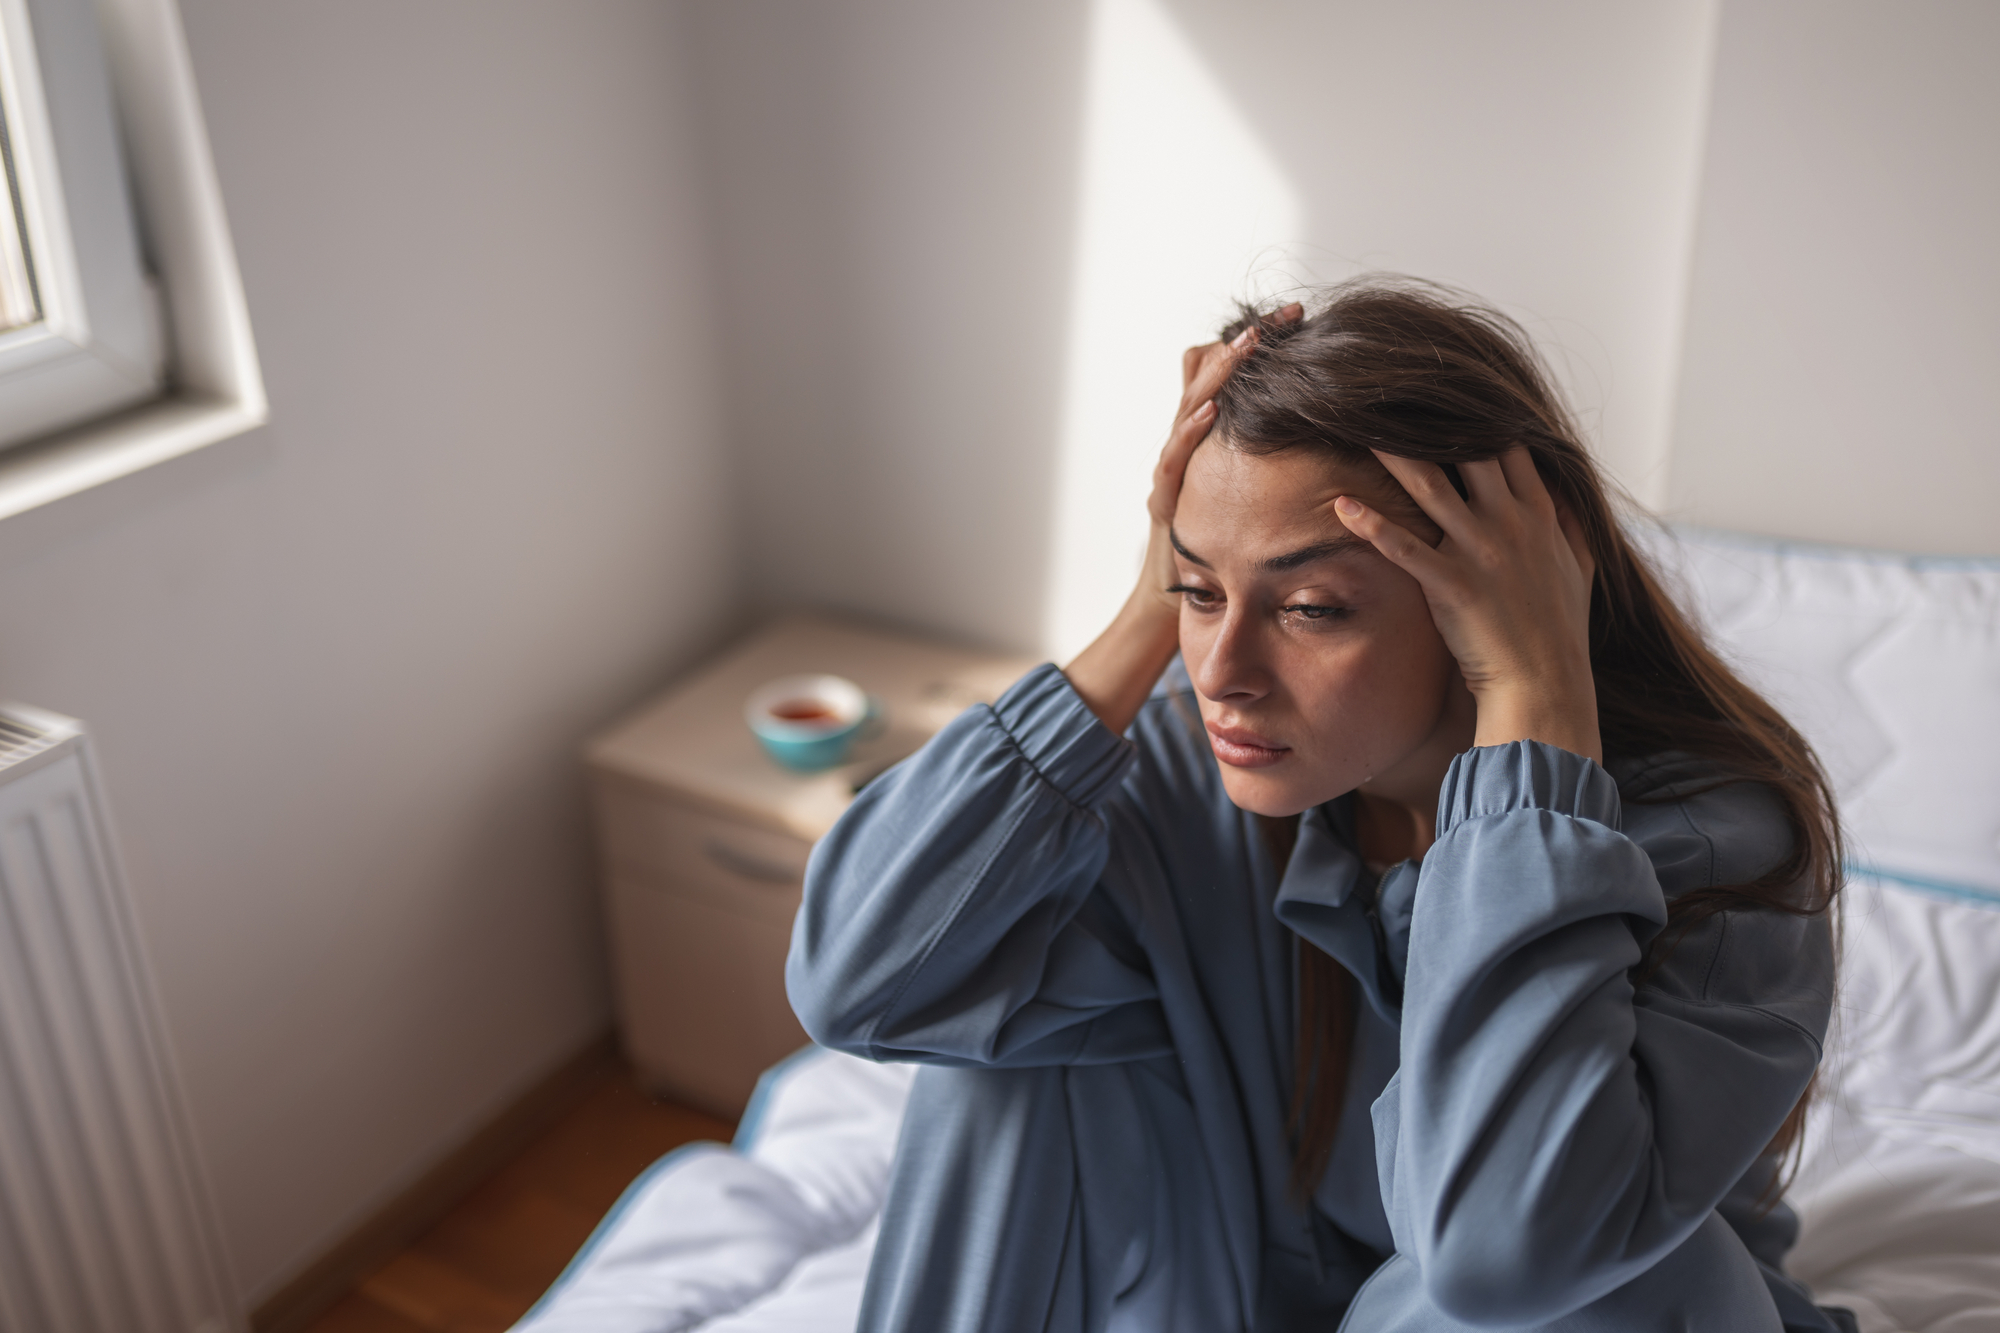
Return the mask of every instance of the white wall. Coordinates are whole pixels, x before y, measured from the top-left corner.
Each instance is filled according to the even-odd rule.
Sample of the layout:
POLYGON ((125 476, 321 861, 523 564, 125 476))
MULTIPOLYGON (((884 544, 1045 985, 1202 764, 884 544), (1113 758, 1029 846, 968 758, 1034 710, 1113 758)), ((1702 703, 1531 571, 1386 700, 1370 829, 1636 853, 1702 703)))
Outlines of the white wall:
POLYGON ((1994 139, 2000 128, 2000 7, 1983 0, 1916 0, 1891 6, 1867 0, 1733 0, 1724 8, 1671 475, 1671 512, 1702 523, 1843 544, 1946 553, 2000 554, 2000 455, 1995 366, 2000 364, 2000 154, 1994 139))
POLYGON ((370 0, 274 5, 257 0, 184 0, 189 35, 274 408, 271 427, 178 463, 0 525, 0 693, 84 717, 98 736, 151 955, 240 1278, 259 1297, 608 1021, 576 751, 580 741, 718 638, 737 599, 687 122, 678 9, 648 0, 370 0))
POLYGON ((932 0, 729 0, 699 5, 705 119, 724 327, 731 445, 742 469, 746 566, 761 602, 845 607, 991 644, 1027 646, 1038 639, 1048 534, 1049 476, 1060 412, 1086 14, 1075 0, 1021 0, 1007 4, 939 4, 932 0))
POLYGON ((1471 0, 1385 5, 1362 0, 1118 0, 1021 6, 940 6, 921 0, 704 5, 711 137, 726 289, 731 296, 732 438, 748 477, 754 586, 766 602, 830 602, 1014 646, 1071 652, 1123 597, 1136 567, 1145 479, 1175 395, 1179 348, 1207 338, 1230 297, 1295 271, 1335 279, 1363 266, 1401 269, 1464 285, 1510 308, 1566 349, 1563 367, 1616 472, 1644 492, 1658 485, 1686 277, 1712 6, 1704 0, 1627 7, 1568 0, 1496 7, 1471 0))

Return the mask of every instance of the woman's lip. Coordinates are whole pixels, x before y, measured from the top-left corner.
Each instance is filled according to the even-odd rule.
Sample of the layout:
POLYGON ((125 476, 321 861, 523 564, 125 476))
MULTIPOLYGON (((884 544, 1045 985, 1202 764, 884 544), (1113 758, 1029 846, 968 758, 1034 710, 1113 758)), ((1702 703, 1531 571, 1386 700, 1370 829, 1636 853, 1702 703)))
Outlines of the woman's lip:
POLYGON ((1225 727, 1210 723, 1207 728, 1211 738, 1212 749, 1221 762, 1240 768, 1264 767, 1279 762, 1289 751, 1289 747, 1271 744, 1266 738, 1242 728, 1225 727))

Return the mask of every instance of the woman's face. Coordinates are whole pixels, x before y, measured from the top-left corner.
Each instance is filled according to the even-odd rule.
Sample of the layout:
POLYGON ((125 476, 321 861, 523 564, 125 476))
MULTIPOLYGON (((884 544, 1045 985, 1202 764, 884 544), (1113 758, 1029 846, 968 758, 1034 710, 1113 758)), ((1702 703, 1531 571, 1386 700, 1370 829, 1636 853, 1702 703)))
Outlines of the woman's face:
POLYGON ((1237 806, 1272 817, 1296 813, 1358 788, 1408 805, 1431 803, 1451 757, 1469 745, 1474 730, 1471 702, 1416 581, 1342 526, 1331 505, 1336 496, 1352 494, 1430 540, 1436 534, 1385 472, 1344 465, 1300 449, 1259 458, 1211 439, 1190 460, 1172 526, 1183 599, 1180 644, 1228 794, 1237 806))

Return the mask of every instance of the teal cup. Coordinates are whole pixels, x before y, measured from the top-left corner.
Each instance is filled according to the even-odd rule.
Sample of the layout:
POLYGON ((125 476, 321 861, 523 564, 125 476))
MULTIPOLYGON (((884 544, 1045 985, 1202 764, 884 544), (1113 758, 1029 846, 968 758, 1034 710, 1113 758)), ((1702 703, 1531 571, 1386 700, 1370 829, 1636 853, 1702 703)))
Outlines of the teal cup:
POLYGON ((795 675, 774 680, 752 692, 745 705, 745 720, 771 758, 786 768, 803 773, 819 772, 846 763, 856 742, 871 732, 877 709, 867 694, 851 681, 832 675, 795 675))

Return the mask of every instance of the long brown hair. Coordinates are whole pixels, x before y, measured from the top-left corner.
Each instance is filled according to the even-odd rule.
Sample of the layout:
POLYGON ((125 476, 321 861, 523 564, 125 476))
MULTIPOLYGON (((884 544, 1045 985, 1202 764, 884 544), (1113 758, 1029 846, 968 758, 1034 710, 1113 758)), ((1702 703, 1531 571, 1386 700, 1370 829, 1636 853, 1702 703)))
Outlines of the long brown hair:
MULTIPOLYGON (((1509 318, 1460 292, 1407 278, 1371 275, 1318 292, 1304 318, 1284 323, 1272 311, 1246 307, 1222 335, 1227 341, 1255 321, 1261 339, 1218 395, 1214 438, 1259 456, 1304 448, 1375 473, 1399 491, 1370 450, 1440 464, 1456 482, 1455 464, 1492 458, 1525 445, 1553 496, 1577 518, 1597 566, 1590 611, 1591 655, 1605 753, 1633 758, 1674 750, 1709 763, 1716 786, 1742 781, 1763 784, 1778 796, 1793 837, 1788 855, 1752 882, 1694 890, 1675 899, 1636 979, 1642 981, 1694 927, 1720 911, 1745 909, 1816 915, 1831 908, 1840 888, 1841 834, 1830 784, 1807 742, 1777 711, 1724 664, 1673 600, 1618 520, 1610 489, 1524 330, 1509 318)), ((1300 949, 1298 1042, 1292 1121, 1295 1192, 1308 1195, 1326 1166, 1338 1125, 1354 1018, 1354 985, 1337 963, 1308 944, 1300 949)), ((1802 1097, 1770 1146, 1783 1158, 1798 1141, 1808 1098, 1802 1097)), ((1684 788, 1660 799, 1682 800, 1695 793, 1684 788)))

